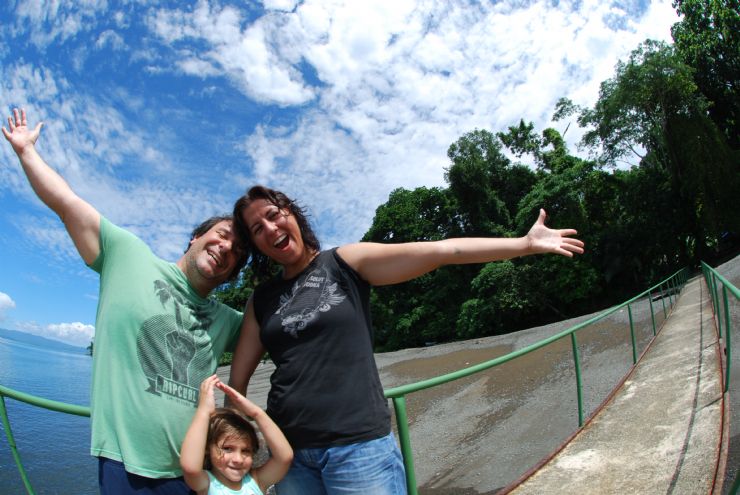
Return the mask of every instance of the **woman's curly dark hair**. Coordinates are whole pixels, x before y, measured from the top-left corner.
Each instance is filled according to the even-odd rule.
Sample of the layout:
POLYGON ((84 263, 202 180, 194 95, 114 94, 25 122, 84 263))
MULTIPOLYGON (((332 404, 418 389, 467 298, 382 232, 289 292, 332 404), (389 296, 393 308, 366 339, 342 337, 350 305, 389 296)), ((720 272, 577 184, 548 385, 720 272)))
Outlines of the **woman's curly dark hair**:
POLYGON ((234 224, 237 235, 248 248, 251 256, 249 263, 256 279, 260 279, 269 276, 275 268, 275 263, 267 256, 260 252, 252 242, 248 226, 244 223, 243 213, 254 201, 263 199, 294 216, 297 222, 305 248, 316 252, 320 251, 320 243, 309 223, 305 210, 294 201, 289 198, 282 192, 259 185, 250 188, 245 194, 236 201, 233 211, 234 224))

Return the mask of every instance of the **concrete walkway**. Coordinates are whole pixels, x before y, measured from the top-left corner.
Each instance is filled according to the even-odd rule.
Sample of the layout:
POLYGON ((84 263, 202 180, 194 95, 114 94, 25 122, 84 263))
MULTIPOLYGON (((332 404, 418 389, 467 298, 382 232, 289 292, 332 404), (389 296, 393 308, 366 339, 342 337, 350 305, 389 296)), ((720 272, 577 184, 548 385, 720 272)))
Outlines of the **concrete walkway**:
POLYGON ((609 494, 639 493, 644 494, 697 494, 720 493, 719 481, 715 484, 715 473, 721 451, 722 397, 718 342, 713 325, 711 304, 704 281, 696 277, 685 286, 669 319, 630 377, 600 412, 558 453, 508 494, 571 494, 576 493, 609 494))

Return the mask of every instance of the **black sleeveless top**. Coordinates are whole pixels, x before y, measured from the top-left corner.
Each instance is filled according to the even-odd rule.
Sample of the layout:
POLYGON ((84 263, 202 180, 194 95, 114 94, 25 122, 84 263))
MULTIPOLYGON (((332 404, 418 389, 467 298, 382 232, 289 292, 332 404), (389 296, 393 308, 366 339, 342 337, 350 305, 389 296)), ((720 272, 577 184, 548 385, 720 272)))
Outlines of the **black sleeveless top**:
POLYGON ((347 444, 379 438, 390 433, 390 413, 373 356, 373 338, 369 306, 370 286, 333 250, 321 252, 301 274, 291 280, 284 280, 279 276, 259 286, 254 292, 254 308, 260 327, 260 339, 277 367, 271 377, 271 386, 267 403, 267 412, 282 430, 294 448, 313 448, 347 444))

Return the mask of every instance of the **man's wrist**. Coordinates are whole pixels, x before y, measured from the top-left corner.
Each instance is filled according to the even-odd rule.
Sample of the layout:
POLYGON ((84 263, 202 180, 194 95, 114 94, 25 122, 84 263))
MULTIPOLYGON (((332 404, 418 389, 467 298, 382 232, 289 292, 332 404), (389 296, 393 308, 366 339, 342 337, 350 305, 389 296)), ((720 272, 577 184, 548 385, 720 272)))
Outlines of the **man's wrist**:
POLYGON ((16 154, 18 155, 21 160, 27 159, 37 155, 38 154, 35 149, 35 143, 28 143, 19 149, 15 149, 16 154))

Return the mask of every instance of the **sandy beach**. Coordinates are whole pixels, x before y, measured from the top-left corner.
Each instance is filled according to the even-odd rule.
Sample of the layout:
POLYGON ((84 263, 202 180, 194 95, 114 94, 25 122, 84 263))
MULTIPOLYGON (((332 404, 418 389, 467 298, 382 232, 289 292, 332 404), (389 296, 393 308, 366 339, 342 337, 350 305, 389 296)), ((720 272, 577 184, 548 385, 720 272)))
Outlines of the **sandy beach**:
MULTIPOLYGON (((502 365, 457 381, 415 393, 406 397, 417 482, 423 495, 492 494, 514 481, 564 441, 578 426, 576 386, 571 341, 568 337, 502 365)), ((383 385, 386 389, 441 375, 483 362, 526 347, 593 317, 597 313, 505 335, 377 354, 376 359, 383 385)), ((583 383, 584 412, 587 417, 594 411, 632 366, 632 350, 627 309, 623 309, 577 333, 583 383)), ((631 305, 638 355, 644 350, 652 335, 650 302, 645 298, 631 305)), ((273 365, 269 362, 260 365, 249 387, 248 396, 264 408, 273 365)), ((740 256, 717 269, 736 286, 740 281, 740 256)), ((662 301, 653 301, 657 327, 663 322, 662 301)), ((228 375, 228 366, 218 371, 225 379, 228 375)))

